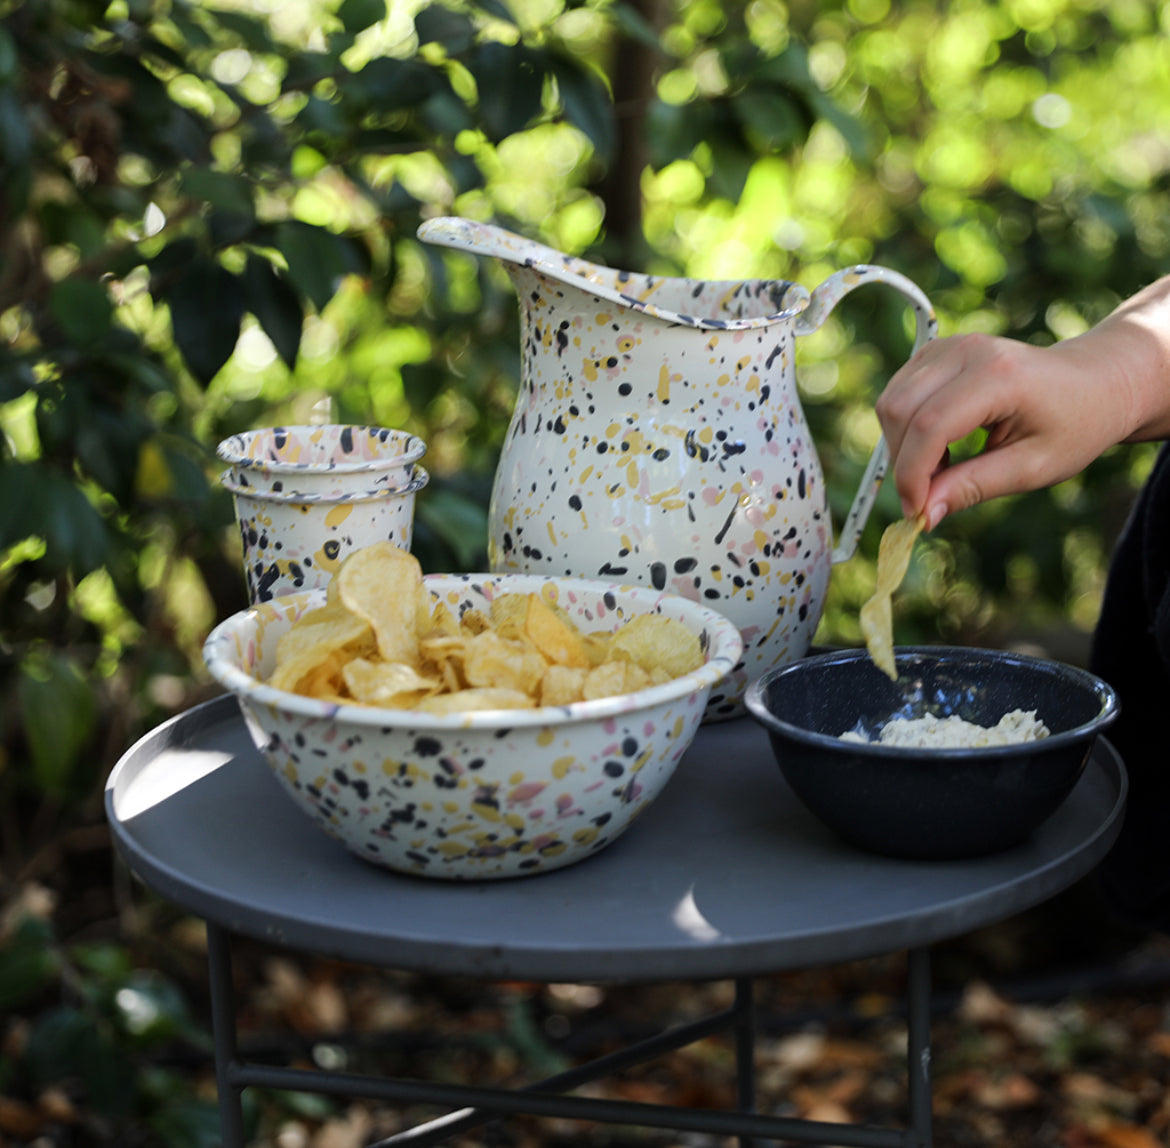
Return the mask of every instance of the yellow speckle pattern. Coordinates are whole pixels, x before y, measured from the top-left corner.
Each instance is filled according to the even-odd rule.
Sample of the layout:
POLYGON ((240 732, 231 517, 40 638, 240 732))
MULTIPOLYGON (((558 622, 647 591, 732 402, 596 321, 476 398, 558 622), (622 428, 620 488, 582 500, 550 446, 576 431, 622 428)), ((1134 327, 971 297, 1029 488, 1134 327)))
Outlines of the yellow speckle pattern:
POLYGON ((651 586, 713 605, 727 614, 746 638, 743 663, 712 696, 712 716, 732 716, 749 679, 807 650, 823 609, 834 541, 821 469, 795 384, 795 337, 816 329, 844 295, 863 283, 883 283, 909 298, 923 331, 933 332, 931 305, 913 285, 883 268, 856 268, 836 274, 812 292, 789 282, 675 279, 616 270, 551 251, 525 239, 470 221, 431 220, 422 229, 438 243, 498 257, 514 281, 522 313, 520 390, 495 479, 489 525, 489 552, 495 570, 582 575, 651 586), (778 595, 779 579, 786 573, 797 586, 796 596, 778 595))
MULTIPOLYGON (((410 720, 358 725, 288 711, 276 703, 254 703, 241 696, 281 786, 314 821, 364 859, 398 870, 445 879, 517 876, 577 862, 620 836, 668 781, 704 715, 705 688, 652 704, 628 694, 605 720, 519 722, 503 730, 451 724, 412 729, 410 720)), ((582 628, 615 627, 657 599, 643 589, 638 607, 611 598, 615 590, 528 579, 524 590, 555 600, 582 628)), ((247 632, 230 630, 211 641, 246 670, 261 662, 303 607, 290 600, 245 612, 247 632)), ((429 585, 432 597, 456 612, 491 601, 474 576, 442 576, 429 585)), ((639 532, 631 527, 627 541, 637 546, 639 532)))
POLYGON ((250 601, 263 604, 279 596, 326 586, 341 563, 352 551, 386 539, 407 550, 412 542, 415 493, 429 481, 421 467, 409 487, 377 497, 354 500, 273 501, 262 494, 233 489, 235 515, 242 546, 244 570, 250 601))

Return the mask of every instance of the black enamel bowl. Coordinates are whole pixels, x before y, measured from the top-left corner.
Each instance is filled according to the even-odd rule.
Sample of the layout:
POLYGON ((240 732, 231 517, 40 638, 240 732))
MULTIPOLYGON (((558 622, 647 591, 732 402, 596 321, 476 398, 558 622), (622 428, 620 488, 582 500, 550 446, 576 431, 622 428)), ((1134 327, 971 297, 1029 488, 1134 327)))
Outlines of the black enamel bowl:
POLYGON ((848 843, 885 856, 923 860, 970 859, 1021 844, 1069 795, 1086 765, 1095 740, 1118 716, 1118 700, 1111 686, 1086 671, 1050 660, 999 651, 948 647, 907 647, 896 650, 897 683, 878 670, 865 650, 843 650, 814 655, 766 673, 749 687, 745 701, 751 716, 767 729, 779 767, 790 786, 811 812, 848 843), (873 739, 892 716, 952 715, 988 727, 1015 709, 1034 710, 1051 731, 1049 737, 1014 745, 979 748, 901 748, 840 740, 840 734, 853 730, 873 739))

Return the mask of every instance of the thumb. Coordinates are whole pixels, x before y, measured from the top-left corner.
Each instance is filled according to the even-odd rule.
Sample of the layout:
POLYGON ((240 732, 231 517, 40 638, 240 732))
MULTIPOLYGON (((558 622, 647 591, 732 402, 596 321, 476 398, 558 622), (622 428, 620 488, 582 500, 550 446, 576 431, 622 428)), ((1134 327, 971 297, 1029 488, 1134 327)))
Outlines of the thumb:
POLYGON ((926 506, 928 524, 933 528, 943 516, 1007 495, 1037 488, 1045 483, 1034 481, 1030 476, 1033 472, 1020 451, 1013 448, 1003 448, 956 463, 938 472, 932 480, 926 506))

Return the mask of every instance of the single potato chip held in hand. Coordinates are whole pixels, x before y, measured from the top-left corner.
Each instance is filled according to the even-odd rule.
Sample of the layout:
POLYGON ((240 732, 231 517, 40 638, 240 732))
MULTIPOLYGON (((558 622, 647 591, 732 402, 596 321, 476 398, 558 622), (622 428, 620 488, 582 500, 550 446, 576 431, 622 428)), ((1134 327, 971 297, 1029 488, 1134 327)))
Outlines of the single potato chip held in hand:
POLYGON ((553 597, 537 593, 500 595, 485 609, 454 610, 444 601, 432 602, 416 558, 393 545, 379 543, 351 553, 329 585, 326 606, 303 615, 280 640, 270 685, 339 703, 416 710, 439 715, 563 705, 629 693, 664 683, 699 668, 706 658, 698 637, 682 623, 655 613, 633 617, 613 631, 582 632, 553 597))
POLYGON ((912 519, 906 518, 891 524, 884 532, 879 545, 875 591, 861 608, 859 620, 868 651, 875 664, 892 680, 898 679, 894 654, 892 596, 901 584, 907 572, 914 544, 924 526, 924 518, 920 515, 912 519))

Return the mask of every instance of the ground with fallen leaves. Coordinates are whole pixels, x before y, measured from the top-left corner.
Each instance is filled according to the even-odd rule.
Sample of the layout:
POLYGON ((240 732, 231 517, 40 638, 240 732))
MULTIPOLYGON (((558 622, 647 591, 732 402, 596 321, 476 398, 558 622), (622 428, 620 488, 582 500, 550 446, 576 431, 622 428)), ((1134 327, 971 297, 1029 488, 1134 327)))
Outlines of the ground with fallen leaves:
MULTIPOLYGON (((1108 916, 1087 882, 1052 902, 988 929, 936 946, 932 955, 935 1014, 932 1027, 934 1138, 940 1148, 1168 1148, 1170 1136, 1170 939, 1121 927, 1108 916)), ((485 1085, 519 1086, 732 1003, 731 982, 646 985, 494 983, 379 970, 308 957, 244 940, 234 946, 241 1051, 252 1060, 485 1085)), ((757 978, 756 1070, 760 1111, 779 1115, 901 1128, 907 1115, 902 954, 830 967, 757 978)), ((208 1026, 204 929, 125 877, 113 889, 116 913, 93 901, 57 913, 67 934, 74 911, 78 933, 117 929, 144 967, 159 968, 180 985, 199 1021, 208 1026)), ((252 1092, 249 1105, 257 1132, 250 1148, 360 1148, 436 1114, 380 1104, 252 1092)), ((720 1036, 579 1090, 584 1096, 727 1109, 735 1105, 734 1058, 730 1040, 720 1036)), ((449 1141, 458 1148, 733 1148, 717 1137, 515 1116, 449 1141)), ((0 1080, 0 1148, 90 1148, 82 1131, 84 1098, 58 1089, 40 1097, 6 1098, 0 1080)), ((214 1073, 208 1050, 189 1050, 176 1062, 198 1096, 214 1098, 214 1073)))
MULTIPOLYGON (((1032 914, 936 948, 933 959, 936 1014, 932 1029, 935 1144, 944 1148, 1165 1148, 1170 1139, 1170 941, 1112 927, 1085 887, 1032 914)), ((373 971, 246 946, 237 961, 245 1051, 342 1068, 475 1083, 520 1084, 732 1003, 733 986, 727 982, 641 986, 497 984, 373 971)), ((901 1014, 905 959, 891 956, 836 967, 757 978, 757 1083, 761 1111, 811 1119, 903 1126, 906 1118, 905 1026, 901 1014)), ((581 1091, 592 1096, 700 1107, 732 1107, 735 1101, 733 1052, 729 1040, 716 1037, 581 1091)), ((718 1137, 512 1117, 451 1142, 463 1148, 724 1148, 718 1137)), ((273 1105, 263 1120, 262 1148, 359 1148, 434 1113, 403 1113, 379 1105, 355 1104, 300 1116, 273 1105)))

